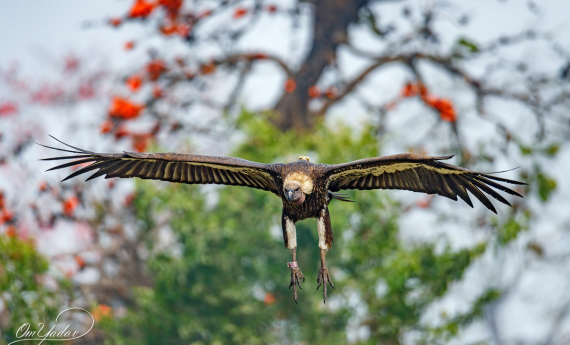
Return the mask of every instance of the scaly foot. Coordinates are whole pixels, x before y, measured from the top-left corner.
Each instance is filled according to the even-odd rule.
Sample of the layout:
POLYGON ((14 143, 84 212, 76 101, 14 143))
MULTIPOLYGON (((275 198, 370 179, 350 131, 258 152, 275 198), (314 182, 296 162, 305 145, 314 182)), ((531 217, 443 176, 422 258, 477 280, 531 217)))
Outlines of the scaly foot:
POLYGON ((317 291, 321 285, 322 283, 323 287, 323 295, 324 303, 326 303, 327 295, 327 282, 334 288, 332 281, 327 268, 328 267, 324 266, 320 268, 318 277, 317 282, 318 282, 317 291))
POLYGON ((296 304, 298 299, 297 290, 297 285, 302 291, 301 283, 300 279, 302 279, 304 283, 305 279, 300 269, 301 268, 295 267, 295 268, 291 268, 291 282, 289 288, 293 287, 294 293, 294 297, 296 304))

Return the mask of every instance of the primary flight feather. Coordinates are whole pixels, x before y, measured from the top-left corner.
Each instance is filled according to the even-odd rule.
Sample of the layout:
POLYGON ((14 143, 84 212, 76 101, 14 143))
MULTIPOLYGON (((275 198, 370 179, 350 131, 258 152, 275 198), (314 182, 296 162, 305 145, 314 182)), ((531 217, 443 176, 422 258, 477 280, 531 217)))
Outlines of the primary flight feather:
POLYGON ((326 303, 327 283, 334 287, 325 262, 326 251, 332 247, 333 236, 328 207, 331 199, 352 202, 347 196, 337 192, 348 189, 398 189, 431 194, 436 194, 455 200, 459 197, 473 208, 468 191, 490 210, 496 213, 496 209, 484 193, 509 206, 509 202, 494 189, 521 197, 523 196, 500 183, 524 185, 524 183, 472 171, 441 162, 453 156, 433 157, 410 154, 403 154, 358 160, 353 162, 333 165, 311 163, 306 156, 293 163, 264 164, 238 158, 174 153, 135 153, 129 152, 109 154, 91 152, 58 141, 74 150, 61 149, 42 145, 48 148, 75 154, 71 156, 47 158, 42 160, 75 160, 49 169, 54 170, 86 163, 91 163, 66 177, 63 181, 88 172, 95 171, 86 181, 100 176, 128 178, 134 177, 190 184, 218 184, 244 186, 272 192, 281 198, 283 203, 282 220, 284 243, 292 254, 290 287, 294 289, 294 298, 297 302, 297 288, 305 279, 296 261, 296 221, 308 218, 316 218, 321 256, 321 266, 318 276, 318 288, 323 284, 323 298, 326 303))

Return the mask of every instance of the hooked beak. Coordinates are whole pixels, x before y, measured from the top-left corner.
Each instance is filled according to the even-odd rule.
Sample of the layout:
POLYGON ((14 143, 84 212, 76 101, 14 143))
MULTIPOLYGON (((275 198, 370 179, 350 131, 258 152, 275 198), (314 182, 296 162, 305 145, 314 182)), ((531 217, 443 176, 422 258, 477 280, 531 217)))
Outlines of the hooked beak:
POLYGON ((292 198, 293 200, 293 195, 294 195, 292 190, 288 190, 286 194, 286 196, 287 200, 291 202, 292 198))

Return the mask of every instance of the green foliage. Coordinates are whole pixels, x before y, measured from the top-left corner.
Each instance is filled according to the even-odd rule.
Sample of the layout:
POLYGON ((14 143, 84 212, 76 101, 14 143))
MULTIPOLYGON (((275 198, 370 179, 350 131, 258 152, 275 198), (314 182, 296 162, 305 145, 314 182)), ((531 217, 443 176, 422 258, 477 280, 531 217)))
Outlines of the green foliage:
POLYGON ((479 46, 471 40, 464 37, 459 37, 455 42, 452 48, 452 56, 457 59, 462 59, 471 54, 479 52, 479 46))
POLYGON ((482 316, 485 306, 497 300, 501 296, 500 291, 493 289, 489 289, 482 294, 473 304, 472 309, 466 313, 457 315, 445 322, 443 326, 437 327, 432 330, 432 336, 442 338, 447 340, 457 335, 459 330, 472 322, 477 318, 482 316))
POLYGON ((538 193, 540 197, 540 199, 544 202, 546 202, 552 193, 556 188, 557 184, 555 180, 549 176, 544 173, 538 173, 537 175, 538 189, 538 193))
POLYGON ((0 344, 6 344, 18 339, 14 336, 18 328, 25 323, 36 325, 39 321, 48 324, 56 318, 59 306, 56 294, 46 289, 41 283, 41 277, 48 271, 48 262, 36 252, 34 245, 30 242, 11 237, 0 235, 0 297, 4 306, 0 323, 2 334, 0 344))
MULTIPOLYGON (((159 184, 142 181, 138 183, 138 195, 135 204, 142 229, 148 233, 150 251, 153 255, 149 262, 149 270, 154 279, 154 287, 136 290, 136 305, 126 317, 106 324, 109 344, 259 344, 274 343, 345 344, 348 319, 363 312, 348 301, 357 296, 366 311, 361 323, 371 328, 370 343, 384 342, 397 345, 404 331, 416 328, 422 314, 433 301, 445 294, 451 282, 459 280, 471 262, 485 250, 485 245, 454 252, 449 247, 439 251, 431 244, 416 245, 409 248, 399 241, 397 224, 400 207, 382 191, 364 191, 350 194, 355 203, 333 201, 330 206, 334 235, 333 249, 327 254, 327 263, 337 290, 330 288, 327 304, 323 305, 321 291, 315 291, 317 274, 320 263, 315 220, 309 219, 297 223, 298 249, 297 260, 307 280, 299 294, 299 305, 294 304, 292 291, 288 289, 290 277, 286 264, 291 259, 289 251, 284 247, 281 231, 281 201, 271 193, 240 187, 223 187, 216 190, 218 200, 213 206, 207 202, 208 196, 197 186, 159 184), (168 226, 175 235, 178 243, 161 249, 157 237, 159 217, 169 219, 168 226)), ((296 160, 298 155, 309 155, 312 161, 330 163, 379 155, 379 142, 371 128, 365 128, 359 134, 342 127, 333 129, 320 125, 311 135, 301 136, 293 132, 281 133, 266 120, 245 112, 238 122, 247 139, 231 154, 246 159, 267 162, 296 160)), ((453 321, 459 329, 481 313, 474 308, 471 317, 453 321)), ((447 333, 424 329, 424 336, 442 336, 447 333)))
POLYGON ((457 44, 466 48, 470 51, 468 52, 474 53, 479 51, 478 45, 473 42, 472 41, 465 38, 460 38, 459 40, 458 38, 457 44))
POLYGON ((537 144, 534 144, 541 147, 537 148, 534 148, 530 146, 524 144, 518 141, 518 146, 521 154, 526 156, 531 155, 535 153, 549 157, 554 157, 558 154, 560 147, 560 143, 554 142, 546 146, 537 144))

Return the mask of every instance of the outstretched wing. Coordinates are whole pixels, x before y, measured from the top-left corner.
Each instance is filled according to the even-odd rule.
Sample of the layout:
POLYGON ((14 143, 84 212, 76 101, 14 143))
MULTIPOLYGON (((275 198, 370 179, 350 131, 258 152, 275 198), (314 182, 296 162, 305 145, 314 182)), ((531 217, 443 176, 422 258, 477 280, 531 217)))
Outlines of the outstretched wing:
POLYGON ((77 154, 70 156, 47 158, 41 160, 59 160, 74 159, 74 161, 59 165, 48 170, 49 171, 82 164, 91 163, 66 177, 63 181, 91 171, 98 170, 85 181, 105 175, 105 178, 119 177, 124 178, 130 178, 134 177, 190 184, 219 184, 245 186, 269 191, 279 195, 279 191, 274 179, 277 174, 273 165, 253 162, 238 158, 187 154, 167 153, 155 153, 149 154, 129 152, 110 154, 90 152, 58 141, 74 150, 67 150, 41 145, 48 148, 77 154))
POLYGON ((398 189, 431 194, 437 194, 455 200, 460 196, 470 207, 474 207, 467 192, 468 191, 483 203, 487 208, 496 213, 494 206, 482 191, 501 202, 510 206, 509 202, 492 188, 492 187, 512 195, 523 197, 518 193, 494 181, 512 184, 524 185, 524 183, 472 171, 441 162, 454 156, 434 157, 429 157, 412 154, 401 154, 392 156, 364 159, 343 164, 331 165, 326 170, 329 183, 328 189, 334 192, 343 189, 398 189))

